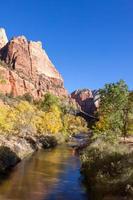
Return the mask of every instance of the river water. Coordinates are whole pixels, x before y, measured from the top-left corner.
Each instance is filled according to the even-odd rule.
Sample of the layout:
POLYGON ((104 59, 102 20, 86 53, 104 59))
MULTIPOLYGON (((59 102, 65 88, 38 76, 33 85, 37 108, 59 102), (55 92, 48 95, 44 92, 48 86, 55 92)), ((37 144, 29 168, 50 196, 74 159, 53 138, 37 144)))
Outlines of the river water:
POLYGON ((80 162, 78 156, 75 156, 71 148, 64 146, 60 146, 56 148, 51 150, 41 150, 37 152, 25 159, 14 168, 8 176, 3 179, 0 183, 0 200, 88 200, 86 191, 82 184, 80 173, 80 162))

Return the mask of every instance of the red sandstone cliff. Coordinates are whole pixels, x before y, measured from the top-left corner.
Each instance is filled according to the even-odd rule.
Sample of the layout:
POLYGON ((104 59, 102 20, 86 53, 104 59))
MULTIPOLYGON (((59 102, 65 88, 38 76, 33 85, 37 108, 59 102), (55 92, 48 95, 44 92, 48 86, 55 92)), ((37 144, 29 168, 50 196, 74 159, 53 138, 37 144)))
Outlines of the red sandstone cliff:
POLYGON ((77 90, 71 93, 71 98, 75 100, 79 105, 83 111, 89 114, 93 115, 94 113, 97 109, 99 105, 99 96, 97 92, 98 91, 92 91, 88 89, 84 89, 82 90, 77 90))
POLYGON ((50 60, 42 46, 41 42, 28 41, 24 36, 20 36, 12 39, 8 42, 4 29, 0 29, 0 60, 2 61, 0 65, 0 74, 1 78, 6 81, 4 83, 0 83, 0 92, 7 94, 11 93, 15 96, 22 95, 26 93, 30 94, 35 98, 39 98, 43 96, 46 92, 50 92, 58 96, 68 96, 67 92, 64 87, 63 79, 50 60))

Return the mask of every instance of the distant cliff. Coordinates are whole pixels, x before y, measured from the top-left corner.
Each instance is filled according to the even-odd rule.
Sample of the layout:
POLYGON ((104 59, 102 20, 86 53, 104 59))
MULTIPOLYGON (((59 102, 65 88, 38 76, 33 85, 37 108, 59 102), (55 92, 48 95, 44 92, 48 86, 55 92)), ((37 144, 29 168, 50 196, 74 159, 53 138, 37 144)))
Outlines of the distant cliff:
POLYGON ((84 89, 80 90, 75 90, 75 91, 71 93, 71 98, 75 100, 78 104, 80 106, 81 110, 91 115, 95 114, 94 113, 97 109, 99 105, 99 98, 98 91, 94 90, 95 91, 91 91, 90 89, 84 89))
POLYGON ((23 95, 27 93, 31 94, 35 99, 40 98, 47 92, 53 93, 54 95, 61 96, 67 96, 68 94, 64 87, 63 79, 50 60, 48 56, 42 46, 41 42, 37 42, 29 41, 23 36, 16 37, 8 41, 6 34, 4 29, 0 29, 0 77, 6 82, 0 84, 0 92, 7 94, 11 94, 14 96, 23 95))

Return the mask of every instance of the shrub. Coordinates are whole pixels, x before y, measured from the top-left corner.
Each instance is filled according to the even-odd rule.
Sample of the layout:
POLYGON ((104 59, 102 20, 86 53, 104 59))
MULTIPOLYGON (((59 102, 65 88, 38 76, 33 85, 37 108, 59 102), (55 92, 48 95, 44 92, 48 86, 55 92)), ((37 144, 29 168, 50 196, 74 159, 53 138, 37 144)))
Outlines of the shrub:
POLYGON ((0 106, 0 134, 8 134, 12 132, 13 132, 14 128, 14 120, 15 118, 13 110, 11 107, 5 105, 1 105, 3 106, 0 106))
POLYGON ((22 96, 20 96, 16 97, 16 99, 24 101, 28 101, 30 103, 34 102, 33 101, 33 96, 28 93, 26 93, 22 96))
POLYGON ((63 130, 62 130, 63 132, 66 136, 81 132, 87 132, 88 130, 86 121, 81 117, 78 117, 70 114, 66 114, 66 116, 65 114, 62 120, 63 122, 63 130))
POLYGON ((31 104, 30 102, 23 100, 22 101, 23 97, 12 98, 6 97, 5 103, 9 105, 2 105, 0 108, 0 133, 13 134, 20 134, 24 136, 27 134, 39 134, 39 135, 43 134, 52 133, 50 134, 65 133, 62 135, 67 135, 72 134, 78 132, 83 132, 87 131, 87 124, 83 118, 74 116, 75 115, 69 114, 65 114, 62 110, 58 98, 52 95, 48 94, 45 96, 45 100, 39 102, 39 105, 31 104))
POLYGON ((112 194, 127 195, 132 196, 133 194, 133 167, 132 169, 133 163, 133 152, 130 152, 129 149, 122 144, 112 144, 108 142, 106 142, 102 140, 97 140, 93 143, 86 149, 81 157, 82 165, 82 171, 85 177, 88 184, 88 188, 90 188, 91 195, 95 197, 93 198, 98 200, 102 199, 104 195, 108 194, 112 194))
POLYGON ((39 104, 39 108, 43 110, 44 111, 49 111, 50 110, 52 106, 56 106, 59 107, 60 105, 60 101, 58 97, 50 93, 47 93, 43 96, 45 97, 41 100, 40 101, 38 104, 39 104))

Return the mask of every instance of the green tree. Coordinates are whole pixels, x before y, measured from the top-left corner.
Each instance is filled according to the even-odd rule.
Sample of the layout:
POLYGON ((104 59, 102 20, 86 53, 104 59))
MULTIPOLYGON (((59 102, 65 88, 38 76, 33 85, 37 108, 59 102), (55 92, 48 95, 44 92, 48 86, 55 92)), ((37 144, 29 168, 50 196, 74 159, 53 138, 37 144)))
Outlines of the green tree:
POLYGON ((122 134, 124 125, 124 110, 128 103, 128 87, 124 81, 122 80, 120 80, 120 81, 116 83, 106 84, 102 90, 101 88, 99 92, 100 94, 100 105, 98 113, 99 115, 99 120, 96 124, 96 127, 95 127, 97 131, 106 133, 108 135, 109 133, 118 135, 116 134, 122 134))
POLYGON ((52 106, 56 106, 59 107, 60 105, 60 101, 58 97, 50 93, 46 93, 44 96, 43 100, 41 100, 39 104, 40 108, 44 111, 49 111, 50 110, 52 106))
POLYGON ((125 138, 128 134, 128 131, 130 134, 130 131, 133 132, 133 125, 132 127, 133 121, 133 91, 130 91, 128 95, 128 100, 126 105, 124 109, 123 116, 123 135, 125 138))

